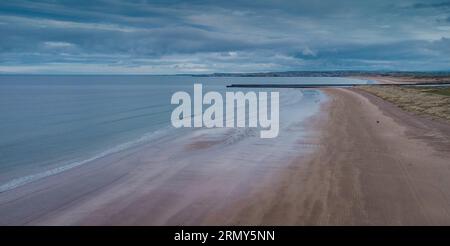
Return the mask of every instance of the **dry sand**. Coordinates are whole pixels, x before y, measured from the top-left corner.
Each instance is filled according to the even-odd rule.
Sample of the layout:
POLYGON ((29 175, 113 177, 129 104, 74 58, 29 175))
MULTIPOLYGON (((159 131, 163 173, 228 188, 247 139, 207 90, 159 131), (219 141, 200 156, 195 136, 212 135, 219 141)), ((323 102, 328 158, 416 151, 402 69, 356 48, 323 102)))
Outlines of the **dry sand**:
POLYGON ((450 125, 411 115, 387 102, 364 92, 347 89, 325 89, 330 98, 324 106, 324 112, 309 121, 310 133, 300 138, 294 134, 305 125, 291 126, 285 136, 271 140, 263 140, 256 138, 227 140, 209 136, 208 130, 188 139, 160 139, 156 147, 143 145, 120 153, 116 153, 84 166, 0 194, 0 224, 17 225, 269 225, 450 225, 450 125))
POLYGON ((325 127, 326 131, 322 141, 324 145, 309 165, 311 169, 309 180, 311 188, 310 197, 306 197, 302 211, 309 207, 311 211, 304 214, 310 218, 297 223, 328 225, 450 225, 450 125, 442 122, 421 118, 405 112, 391 104, 367 93, 356 90, 334 89, 327 92, 333 99, 329 106, 329 119, 325 127))

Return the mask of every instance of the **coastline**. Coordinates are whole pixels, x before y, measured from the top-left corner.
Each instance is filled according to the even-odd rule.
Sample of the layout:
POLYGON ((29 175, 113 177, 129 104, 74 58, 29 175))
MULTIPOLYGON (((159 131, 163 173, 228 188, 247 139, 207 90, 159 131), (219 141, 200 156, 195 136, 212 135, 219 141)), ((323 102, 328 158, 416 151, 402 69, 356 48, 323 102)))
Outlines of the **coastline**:
POLYGON ((277 181, 255 195, 257 201, 250 198, 232 206, 234 208, 246 203, 246 210, 235 217, 239 224, 248 225, 256 224, 287 225, 450 225, 450 192, 448 162, 450 155, 450 125, 441 121, 435 121, 403 111, 396 106, 361 90, 353 89, 324 89, 330 98, 323 108, 325 113, 310 120, 310 125, 314 126, 320 133, 316 141, 318 149, 309 156, 299 156, 289 164, 289 168, 277 177, 277 181), (247 216, 255 211, 260 211, 258 215, 247 216))
MULTIPOLYGON (((252 196, 254 201, 258 200, 252 194, 268 186, 273 178, 285 170, 292 159, 312 151, 316 147, 307 140, 313 138, 315 133, 307 131, 305 135, 303 120, 296 108, 297 97, 288 100, 287 119, 289 123, 277 139, 260 139, 257 130, 247 129, 199 129, 185 135, 170 136, 157 142, 136 146, 126 150, 111 154, 80 166, 24 185, 0 194, 0 224, 7 225, 176 225, 221 224, 239 224, 238 219, 230 220, 237 213, 246 209, 234 208, 230 205, 252 196)), ((320 102, 311 100, 312 105, 320 102)), ((255 220, 251 220, 251 224, 256 224, 255 220)))
MULTIPOLYGON (((310 129, 305 137, 287 133, 283 137, 266 142, 253 138, 234 138, 223 141, 224 133, 212 134, 207 130, 200 130, 195 134, 176 139, 161 139, 157 145, 146 144, 109 155, 90 163, 0 194, 0 224, 9 225, 292 225, 450 225, 450 187, 448 163, 450 156, 450 125, 439 121, 433 121, 407 113, 390 103, 358 89, 323 89, 329 98, 322 105, 319 113, 300 124, 289 127, 289 133, 295 133, 304 128, 310 129)), ((243 132, 244 136, 253 133, 243 132)))

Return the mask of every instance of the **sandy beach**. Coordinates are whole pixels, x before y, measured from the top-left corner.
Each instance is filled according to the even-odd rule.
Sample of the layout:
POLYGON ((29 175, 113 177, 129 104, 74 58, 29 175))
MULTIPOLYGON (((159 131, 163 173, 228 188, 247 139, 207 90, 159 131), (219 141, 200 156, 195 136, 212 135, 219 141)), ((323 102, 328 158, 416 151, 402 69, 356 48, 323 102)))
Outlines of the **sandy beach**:
POLYGON ((110 155, 77 168, 27 184, 0 194, 0 224, 5 225, 450 225, 450 124, 412 115, 387 102, 360 90, 352 89, 324 89, 330 99, 322 105, 321 113, 300 124, 292 126, 284 136, 270 140, 255 138, 229 139, 226 132, 222 134, 212 134, 207 130, 176 139, 167 136, 150 145, 143 145, 110 155), (299 137, 295 134, 299 128, 309 127, 308 135, 299 137))
POLYGON ((449 196, 448 161, 450 157, 450 126, 445 123, 418 117, 403 111, 389 103, 362 91, 338 89, 326 91, 333 97, 329 110, 330 114, 323 140, 325 144, 310 164, 316 177, 310 176, 311 183, 315 183, 315 191, 310 193, 313 198, 306 199, 315 213, 308 213, 315 216, 304 222, 307 224, 322 225, 446 225, 450 224, 449 209, 449 196))

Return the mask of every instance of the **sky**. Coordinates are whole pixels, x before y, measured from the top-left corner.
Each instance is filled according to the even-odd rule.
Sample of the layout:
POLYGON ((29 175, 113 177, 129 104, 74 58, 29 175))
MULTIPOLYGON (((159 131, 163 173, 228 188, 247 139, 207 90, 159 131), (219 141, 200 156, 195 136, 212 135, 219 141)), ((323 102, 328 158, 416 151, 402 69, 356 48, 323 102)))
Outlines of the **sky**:
POLYGON ((212 1, 130 0, 76 0, 66 1, 46 0, 38 1, 16 0, 12 1, 0 1, 0 73, 42 74, 195 74, 222 72, 314 71, 323 70, 388 70, 411 71, 450 71, 450 0, 428 0, 424 1, 408 0, 354 0, 307 1, 243 0, 212 1))

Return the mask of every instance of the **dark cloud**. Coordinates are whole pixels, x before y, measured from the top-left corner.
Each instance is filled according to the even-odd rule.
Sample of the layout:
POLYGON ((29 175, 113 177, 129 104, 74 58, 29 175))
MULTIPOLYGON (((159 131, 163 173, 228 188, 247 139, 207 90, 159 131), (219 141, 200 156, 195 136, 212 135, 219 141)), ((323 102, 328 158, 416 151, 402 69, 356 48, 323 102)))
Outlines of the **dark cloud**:
POLYGON ((450 8, 450 1, 446 1, 448 2, 431 3, 417 3, 412 6, 415 8, 450 8))
POLYGON ((447 56, 449 49, 450 28, 447 8, 450 2, 401 0, 394 3, 390 1, 272 1, 268 0, 254 1, 245 0, 239 1, 134 1, 105 0, 87 1, 24 1, 1 1, 0 6, 0 30, 2 34, 0 41, 0 72, 101 72, 138 73, 237 72, 297 70, 362 69, 399 69, 414 70, 429 69, 434 70, 449 69, 450 60, 447 56))

